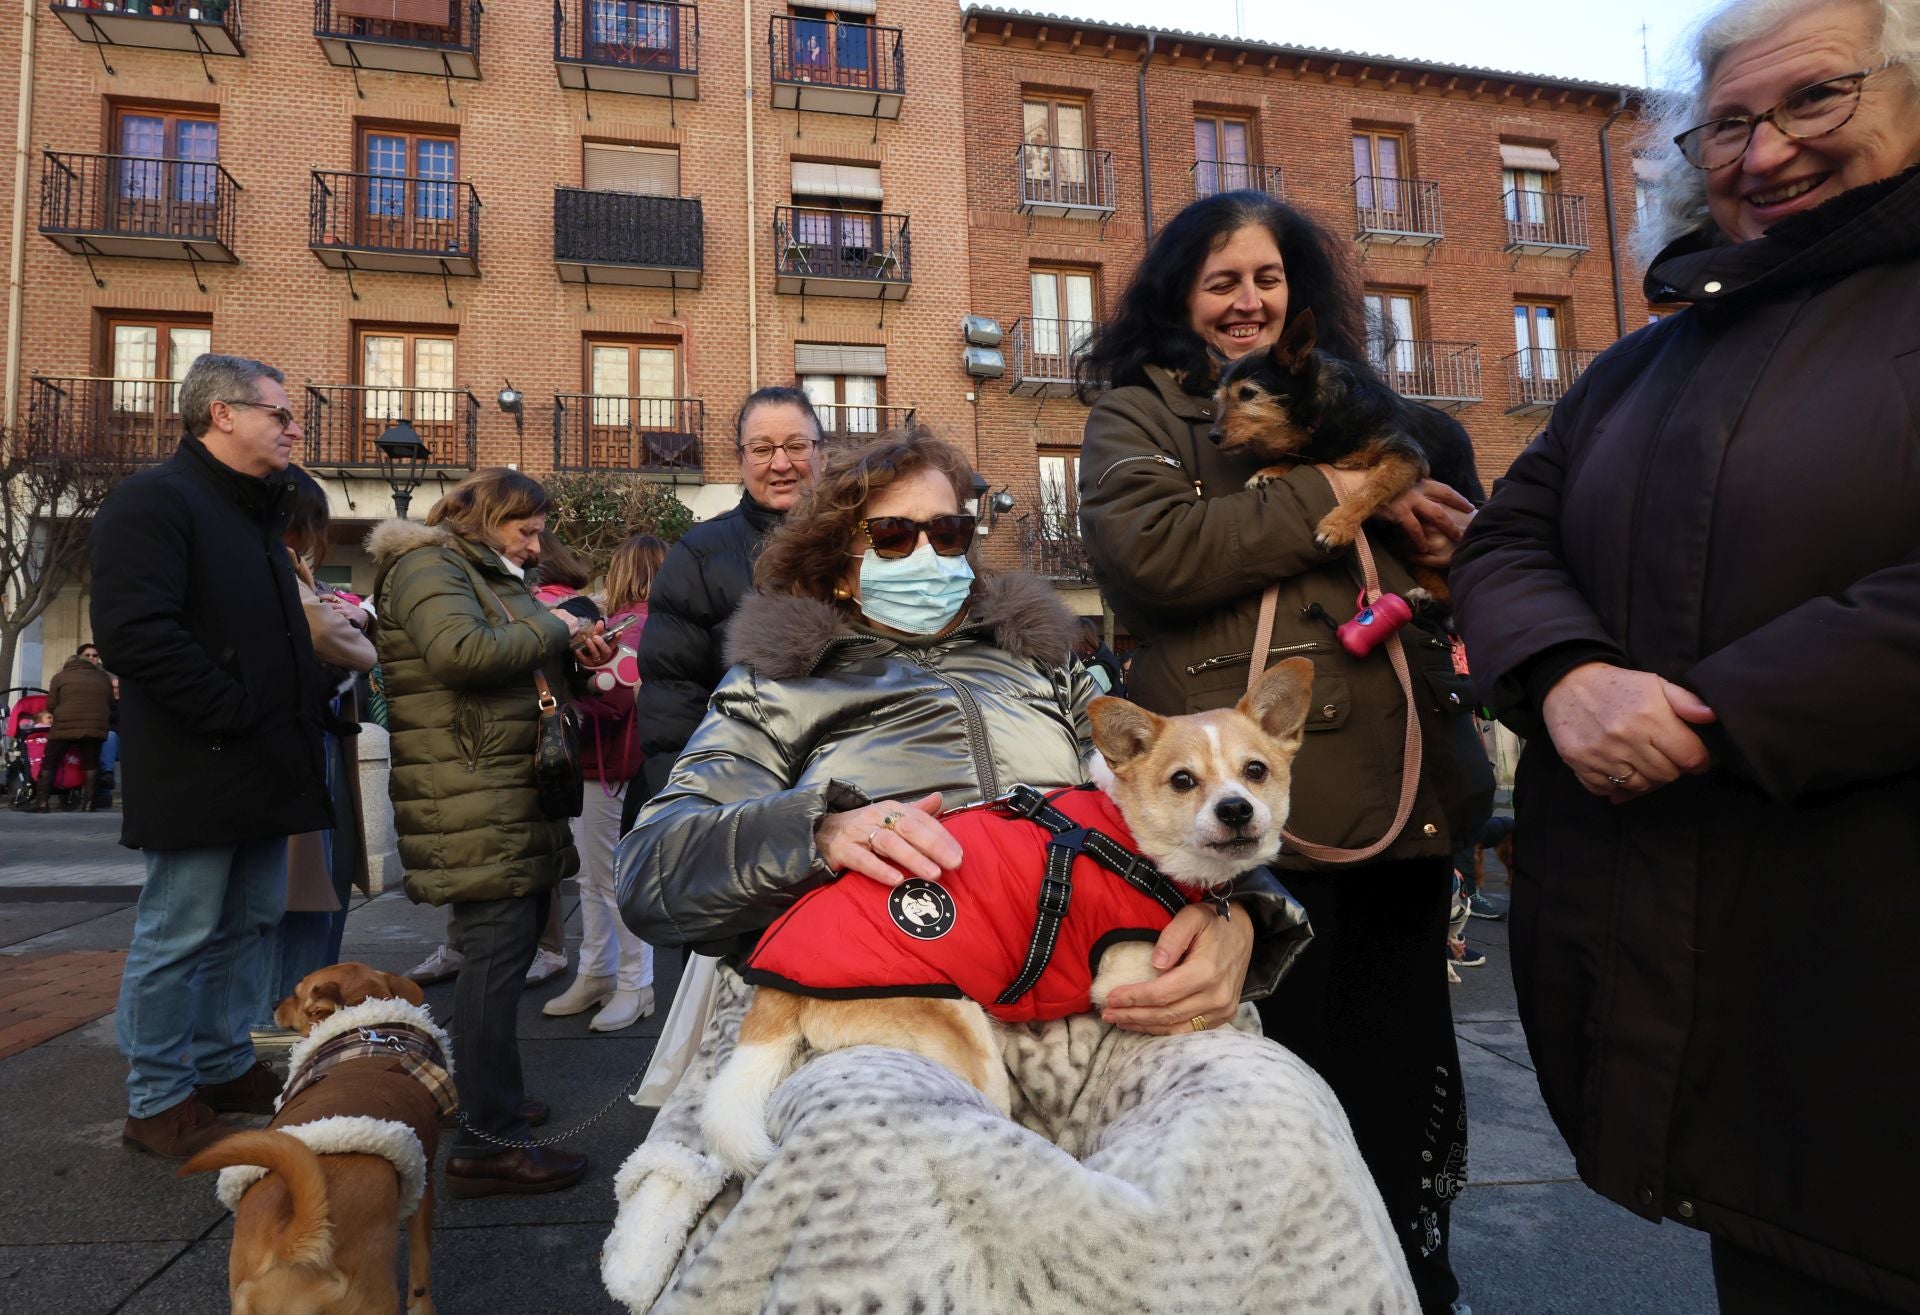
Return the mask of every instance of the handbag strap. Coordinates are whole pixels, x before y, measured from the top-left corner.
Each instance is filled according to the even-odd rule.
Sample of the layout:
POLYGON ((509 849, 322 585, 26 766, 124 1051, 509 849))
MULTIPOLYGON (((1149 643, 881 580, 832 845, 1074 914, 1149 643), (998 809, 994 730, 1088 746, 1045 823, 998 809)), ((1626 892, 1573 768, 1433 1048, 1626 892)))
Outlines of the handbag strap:
MULTIPOLYGON (((532 674, 537 693, 537 701, 541 717, 557 714, 559 704, 542 669, 536 665, 532 674)), ((517 620, 497 593, 485 579, 470 572, 470 576, 493 600, 507 624, 517 620)))
MULTIPOLYGON (((1401 767, 1401 788, 1394 818, 1385 835, 1370 845, 1358 848, 1341 848, 1305 841, 1283 828, 1281 835, 1287 845, 1306 857, 1322 863, 1343 864, 1363 862, 1382 853, 1400 836, 1411 816, 1423 763, 1423 742, 1408 659, 1398 630, 1386 639, 1387 654, 1405 698, 1406 726, 1401 767)), ((1277 611, 1278 583, 1263 592, 1258 613, 1247 688, 1250 693, 1265 671, 1277 611)), ((1361 565, 1367 605, 1375 605, 1383 593, 1368 536, 1363 527, 1353 543, 1361 565)), ((1338 482, 1323 468, 1338 505, 1344 502, 1338 482)))

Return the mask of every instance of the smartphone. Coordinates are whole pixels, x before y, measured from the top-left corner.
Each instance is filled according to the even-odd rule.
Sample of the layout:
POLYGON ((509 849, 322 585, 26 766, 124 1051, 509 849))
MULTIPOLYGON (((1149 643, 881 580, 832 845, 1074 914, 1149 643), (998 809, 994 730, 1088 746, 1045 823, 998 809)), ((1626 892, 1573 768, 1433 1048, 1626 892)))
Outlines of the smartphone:
MULTIPOLYGON (((630 614, 617 622, 612 626, 598 635, 592 637, 610 641, 616 638, 636 624, 641 618, 636 614, 630 614)), ((576 646, 584 642, 589 636, 584 633, 571 642, 576 646)))

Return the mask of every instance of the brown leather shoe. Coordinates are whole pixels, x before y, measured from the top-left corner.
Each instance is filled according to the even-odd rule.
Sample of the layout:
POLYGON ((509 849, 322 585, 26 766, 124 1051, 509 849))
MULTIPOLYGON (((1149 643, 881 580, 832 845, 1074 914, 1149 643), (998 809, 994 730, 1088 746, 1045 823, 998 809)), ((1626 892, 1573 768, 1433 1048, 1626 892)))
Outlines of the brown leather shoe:
POLYGON ((250 1069, 238 1076, 221 1083, 201 1086, 196 1089, 197 1094, 213 1111, 270 1115, 275 1112, 274 1102, 282 1088, 282 1081, 265 1060, 258 1060, 250 1069))
POLYGON ((128 1117, 123 1128, 123 1146, 171 1160, 184 1160, 236 1130, 223 1120, 197 1096, 191 1096, 158 1114, 144 1118, 128 1117))
POLYGON ((584 1155, 547 1148, 515 1149, 491 1156, 454 1155, 446 1162, 446 1191, 455 1198, 469 1198, 500 1194, 537 1194, 565 1190, 581 1180, 589 1164, 584 1155))
POLYGON ((517 1108, 521 1117, 530 1128, 537 1128, 547 1123, 551 1113, 550 1106, 545 1102, 530 1098, 521 1100, 517 1108))

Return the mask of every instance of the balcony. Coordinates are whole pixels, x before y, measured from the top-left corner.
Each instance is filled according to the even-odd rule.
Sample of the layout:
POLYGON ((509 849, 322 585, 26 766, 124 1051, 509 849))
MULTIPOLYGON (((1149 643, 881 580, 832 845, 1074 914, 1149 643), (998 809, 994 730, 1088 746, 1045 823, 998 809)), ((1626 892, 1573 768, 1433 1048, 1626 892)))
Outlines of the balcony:
POLYGON ((1443 233, 1439 188, 1438 183, 1419 179, 1376 176, 1359 176, 1353 182, 1357 223, 1356 238, 1364 244, 1430 246, 1441 240, 1443 233))
POLYGON ((1505 367, 1510 403, 1505 413, 1510 416, 1549 412, 1597 356, 1596 351, 1566 348, 1527 348, 1502 358, 1505 367))
POLYGON ((314 34, 330 64, 355 70, 377 70, 471 80, 478 79, 479 24, 482 7, 480 0, 315 0, 314 34))
POLYGON ((390 387, 363 385, 306 385, 305 441, 294 458, 309 468, 373 470, 379 465, 377 439, 399 420, 407 420, 430 452, 426 473, 456 478, 476 468, 479 401, 465 388, 390 387))
POLYGON ((828 444, 838 446, 855 446, 889 432, 910 429, 915 419, 916 407, 829 403, 814 403, 814 411, 819 421, 822 437, 828 444))
POLYGON ((26 438, 28 453, 39 459, 73 459, 112 464, 151 464, 171 458, 185 432, 176 404, 178 384, 174 380, 69 376, 35 376, 29 379, 26 438))
POLYGON ((1068 584, 1093 584, 1094 579, 1081 536, 1063 512, 1048 507, 1041 512, 1041 519, 1037 527, 1031 514, 1023 513, 1017 518, 1018 536, 1022 565, 1026 570, 1057 583, 1068 584))
POLYGON ((237 182, 216 162, 115 155, 46 152, 41 178, 39 231, 63 250, 86 256, 119 256, 235 263, 234 238, 237 182))
POLYGON ((554 58, 561 86, 590 92, 606 92, 692 100, 698 98, 699 33, 697 5, 686 3, 667 3, 648 0, 554 0, 554 58))
POLYGON ((1448 410, 1456 410, 1483 401, 1481 356, 1478 343, 1407 338, 1374 353, 1373 363, 1385 382, 1403 397, 1448 410))
POLYGON ((907 214, 778 206, 774 217, 774 252, 777 293, 893 301, 904 300, 913 282, 907 214))
POLYGON ((1193 197, 1199 199, 1227 191, 1246 190, 1259 191, 1276 200, 1285 201, 1286 195, 1283 169, 1279 166, 1268 166, 1226 161, 1197 160, 1190 170, 1193 197))
POLYGON ((1074 395, 1077 389, 1076 368, 1095 327, 1091 321, 1023 317, 1015 321, 1010 331, 1007 369, 1011 394, 1022 396, 1061 397, 1074 395))
POLYGON ((703 217, 700 199, 582 190, 556 187, 554 215, 554 256, 561 282, 589 284, 683 288, 700 288, 703 270, 703 217))
POLYGON ((313 171, 310 201, 310 248, 326 267, 351 271, 413 272, 476 277, 479 201, 472 185, 463 181, 318 171, 313 171))
POLYGON ((898 120, 904 97, 904 60, 901 28, 775 14, 770 20, 769 39, 773 107, 898 120))
POLYGON ((99 47, 104 61, 106 47, 138 48, 232 57, 243 57, 240 20, 243 0, 194 0, 190 3, 155 0, 123 0, 112 6, 101 0, 52 0, 49 6, 79 41, 99 47))
POLYGON ((1585 196, 1553 192, 1512 190, 1504 193, 1504 205, 1507 222, 1506 252, 1517 254, 1578 257, 1590 249, 1585 196))
POLYGON ((1040 144, 1024 144, 1016 149, 1016 166, 1020 182, 1018 210, 1030 216, 1065 218, 1098 218, 1104 223, 1117 207, 1117 192, 1112 154, 1108 151, 1040 144))
POLYGON ((704 406, 700 399, 643 397, 572 393, 555 395, 553 413, 555 471, 607 471, 690 476, 689 482, 699 482, 703 466, 701 442, 704 425, 704 406))

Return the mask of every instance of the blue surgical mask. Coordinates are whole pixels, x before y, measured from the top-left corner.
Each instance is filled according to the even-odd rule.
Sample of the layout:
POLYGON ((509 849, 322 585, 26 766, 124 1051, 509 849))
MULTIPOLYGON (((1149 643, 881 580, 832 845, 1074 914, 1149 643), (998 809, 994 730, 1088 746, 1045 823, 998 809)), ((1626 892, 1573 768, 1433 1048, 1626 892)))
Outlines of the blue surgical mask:
POLYGON ((860 608, 869 619, 900 632, 921 635, 936 635, 952 621, 968 598, 975 576, 966 556, 939 556, 930 543, 925 543, 905 558, 883 559, 870 549, 863 556, 860 569, 860 608))

